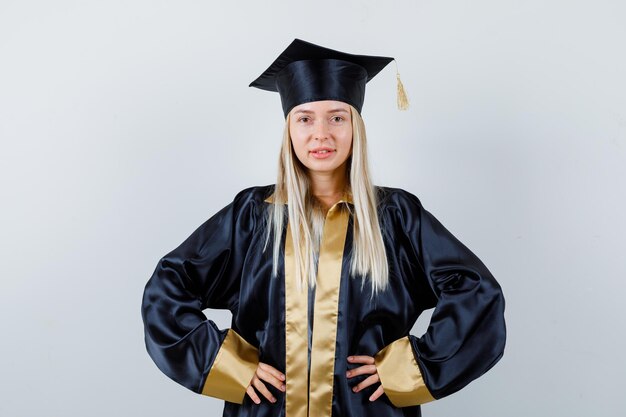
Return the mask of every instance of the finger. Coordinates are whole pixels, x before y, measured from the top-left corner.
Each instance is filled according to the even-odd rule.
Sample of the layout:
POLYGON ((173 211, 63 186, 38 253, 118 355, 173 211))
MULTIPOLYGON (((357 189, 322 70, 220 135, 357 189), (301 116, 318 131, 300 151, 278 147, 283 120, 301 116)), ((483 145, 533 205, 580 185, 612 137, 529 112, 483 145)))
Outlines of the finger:
POLYGON ((346 376, 349 378, 359 375, 368 374, 373 374, 377 372, 377 369, 375 365, 364 365, 357 368, 350 370, 346 372, 346 376))
POLYGON ((285 380, 285 375, 281 372, 275 368, 270 365, 260 362, 259 364, 259 368, 263 369, 265 371, 270 373, 277 378, 283 381, 285 380))
POLYGON ((263 383, 262 381, 257 378, 256 377, 253 383, 254 387, 266 398, 272 403, 276 402, 276 399, 266 387, 263 383))
POLYGON ((256 404, 260 404, 260 399, 256 393, 252 385, 249 385, 246 390, 246 392, 249 396, 256 404))
POLYGON ((350 356, 348 357, 348 361, 352 363, 357 363, 374 364, 375 362, 373 357, 365 355, 353 355, 355 356, 350 356))
POLYGON ((353 388, 353 392, 357 392, 377 382, 379 382, 379 379, 378 374, 374 374, 362 381, 354 387, 353 388))
POLYGON ((380 397, 384 392, 383 386, 381 384, 369 398, 370 401, 374 401, 380 397))
POLYGON ((269 383, 278 389, 282 391, 286 390, 285 389, 284 383, 275 377, 275 376, 270 373, 258 368, 256 374, 260 379, 269 383))

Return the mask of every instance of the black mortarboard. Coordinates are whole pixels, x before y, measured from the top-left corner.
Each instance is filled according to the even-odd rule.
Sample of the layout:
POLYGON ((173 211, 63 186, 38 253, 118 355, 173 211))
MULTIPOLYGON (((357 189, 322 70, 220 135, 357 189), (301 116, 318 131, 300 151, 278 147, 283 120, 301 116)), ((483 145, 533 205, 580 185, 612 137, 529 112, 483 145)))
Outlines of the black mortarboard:
MULTIPOLYGON (((279 93, 285 117, 293 107, 303 103, 322 100, 335 100, 347 103, 355 107, 360 113, 363 105, 365 90, 365 84, 381 71, 394 58, 386 57, 349 54, 319 46, 296 38, 261 75, 248 86, 279 93)), ((400 92, 401 83, 398 78, 398 91, 400 92)))

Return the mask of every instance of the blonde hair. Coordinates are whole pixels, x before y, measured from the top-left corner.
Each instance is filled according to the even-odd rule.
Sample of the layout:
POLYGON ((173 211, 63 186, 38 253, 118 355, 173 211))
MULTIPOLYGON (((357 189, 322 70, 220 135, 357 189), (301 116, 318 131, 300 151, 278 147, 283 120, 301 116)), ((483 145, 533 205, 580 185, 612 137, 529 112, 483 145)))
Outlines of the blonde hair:
MULTIPOLYGON (((301 290, 307 281, 310 287, 315 286, 319 248, 325 217, 316 199, 310 192, 310 182, 306 168, 298 159, 293 148, 289 131, 290 115, 287 114, 278 166, 278 175, 273 197, 273 203, 268 211, 267 224, 267 234, 264 251, 273 233, 273 266, 272 275, 277 277, 281 241, 283 233, 285 215, 288 214, 289 224, 294 244, 294 252, 297 285, 301 290)), ((353 219, 353 239, 351 255, 350 276, 359 275, 370 279, 372 296, 387 287, 389 273, 386 254, 377 211, 377 198, 374 186, 370 180, 367 152, 366 136, 364 122, 356 109, 350 105, 353 133, 352 154, 348 159, 347 176, 346 180, 354 202, 353 219)), ((343 209, 350 210, 347 204, 343 209)))

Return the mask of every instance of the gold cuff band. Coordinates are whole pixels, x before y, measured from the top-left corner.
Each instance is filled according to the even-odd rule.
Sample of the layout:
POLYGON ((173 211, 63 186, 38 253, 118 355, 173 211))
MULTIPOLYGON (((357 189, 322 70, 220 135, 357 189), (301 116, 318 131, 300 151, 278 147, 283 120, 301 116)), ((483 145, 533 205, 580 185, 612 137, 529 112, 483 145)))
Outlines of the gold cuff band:
POLYGON ((242 404, 247 388, 251 381, 256 371, 259 362, 257 349, 249 343, 233 330, 229 329, 227 334, 218 352, 213 365, 210 370, 202 390, 203 395, 219 398, 230 402, 242 404))
POLYGON ((407 336, 395 341, 388 345, 375 355, 375 363, 379 377, 385 393, 393 405, 397 407, 404 407, 422 404, 435 400, 426 386, 419 368, 414 356, 409 337, 407 336))

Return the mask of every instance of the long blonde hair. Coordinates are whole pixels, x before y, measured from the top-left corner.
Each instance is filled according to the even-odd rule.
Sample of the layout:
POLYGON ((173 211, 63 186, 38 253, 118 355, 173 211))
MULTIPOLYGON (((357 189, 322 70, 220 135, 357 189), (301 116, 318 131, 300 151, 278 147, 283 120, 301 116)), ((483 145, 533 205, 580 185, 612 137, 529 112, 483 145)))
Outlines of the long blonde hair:
MULTIPOLYGON (((264 251, 273 233, 273 266, 272 275, 277 277, 279 258, 285 216, 287 213, 293 241, 301 244, 294 244, 297 288, 303 288, 307 280, 311 288, 315 286, 319 248, 325 217, 316 199, 310 192, 310 182, 306 168, 298 159, 293 148, 289 131, 290 115, 287 114, 279 160, 277 181, 274 191, 273 200, 267 215, 267 234, 264 251), (285 202, 288 209, 285 214, 285 202)), ((354 205, 353 216, 353 236, 350 276, 359 275, 370 279, 372 297, 387 287, 389 273, 386 254, 377 211, 377 198, 375 189, 370 180, 367 152, 366 136, 364 122, 356 109, 350 105, 353 133, 352 154, 348 159, 347 176, 348 192, 351 192, 354 205)))

